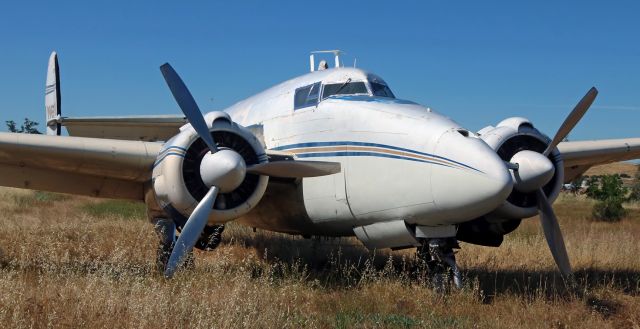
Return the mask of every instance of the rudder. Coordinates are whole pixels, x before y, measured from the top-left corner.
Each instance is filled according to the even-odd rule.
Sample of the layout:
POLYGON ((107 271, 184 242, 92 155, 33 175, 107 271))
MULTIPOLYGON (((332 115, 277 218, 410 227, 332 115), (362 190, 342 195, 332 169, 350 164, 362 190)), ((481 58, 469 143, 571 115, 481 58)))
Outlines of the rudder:
POLYGON ((46 115, 47 135, 61 135, 61 130, 60 118, 61 116, 61 98, 60 87, 59 70, 57 54, 54 50, 50 56, 47 73, 45 93, 45 107, 46 115))

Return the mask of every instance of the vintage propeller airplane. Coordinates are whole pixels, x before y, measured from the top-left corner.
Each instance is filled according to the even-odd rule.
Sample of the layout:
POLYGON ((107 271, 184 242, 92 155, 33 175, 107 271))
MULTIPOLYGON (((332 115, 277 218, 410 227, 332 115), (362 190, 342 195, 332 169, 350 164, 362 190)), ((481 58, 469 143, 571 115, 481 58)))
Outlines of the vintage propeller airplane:
POLYGON ((203 116, 187 87, 168 63, 159 67, 184 116, 156 116, 71 118, 61 116, 60 83, 56 52, 51 55, 46 88, 47 135, 0 133, 0 185, 65 193, 144 201, 160 238, 158 260, 166 277, 172 277, 194 248, 215 249, 226 222, 234 220, 251 227, 306 236, 356 236, 367 248, 416 248, 438 278, 450 275, 459 287, 460 277, 453 252, 460 241, 488 246, 499 246, 505 235, 515 230, 523 219, 539 215, 550 250, 563 276, 570 277, 571 269, 560 228, 551 206, 563 185, 596 164, 640 158, 640 138, 592 141, 562 142, 596 98, 597 89, 589 90, 551 139, 536 129, 533 123, 523 117, 510 118, 474 133, 427 107, 395 97, 383 78, 360 69, 343 67, 339 51, 329 51, 335 55, 335 67, 329 68, 323 60, 316 71, 314 52, 310 58, 311 72, 277 85, 221 111, 212 111, 203 116), (64 125, 70 136, 59 136, 64 125))

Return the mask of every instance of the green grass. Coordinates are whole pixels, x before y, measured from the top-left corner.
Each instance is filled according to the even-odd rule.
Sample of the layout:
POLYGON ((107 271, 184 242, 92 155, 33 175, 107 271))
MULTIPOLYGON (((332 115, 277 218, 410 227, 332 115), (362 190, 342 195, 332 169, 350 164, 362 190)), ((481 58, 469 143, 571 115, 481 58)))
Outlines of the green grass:
POLYGON ((70 196, 63 194, 54 193, 50 192, 34 191, 35 192, 23 193, 9 194, 9 196, 13 202, 13 206, 18 210, 25 210, 31 207, 44 207, 52 205, 53 203, 68 200, 70 196))
POLYGON ((387 314, 379 313, 375 313, 365 314, 359 311, 341 311, 336 314, 334 328, 351 328, 355 327, 378 328, 401 328, 405 329, 412 328, 457 328, 468 327, 471 321, 465 317, 459 317, 443 315, 438 315, 434 313, 430 313, 425 319, 419 319, 406 315, 391 313, 387 314))
POLYGON ((81 205, 81 210, 88 215, 101 218, 108 217, 118 217, 126 219, 146 219, 146 211, 145 204, 120 200, 108 200, 96 203, 92 202, 81 205))
POLYGON ((35 191, 34 194, 34 198, 39 202, 52 202, 65 201, 71 198, 71 196, 69 195, 57 193, 41 191, 35 191))
POLYGON ((341 311, 336 314, 335 321, 335 328, 351 328, 355 326, 360 326, 386 328, 422 328, 424 323, 409 316, 397 314, 382 314, 376 313, 370 314, 366 314, 356 311, 345 312, 341 311))

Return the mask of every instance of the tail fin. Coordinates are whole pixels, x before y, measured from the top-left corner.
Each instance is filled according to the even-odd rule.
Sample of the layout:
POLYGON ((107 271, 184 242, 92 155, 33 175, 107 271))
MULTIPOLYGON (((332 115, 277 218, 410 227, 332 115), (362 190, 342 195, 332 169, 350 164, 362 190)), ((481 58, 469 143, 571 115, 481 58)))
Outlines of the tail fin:
POLYGON ((46 126, 47 124, 47 135, 61 135, 61 130, 60 118, 61 116, 61 98, 60 87, 59 70, 57 54, 54 50, 50 56, 46 81, 45 96, 46 126))

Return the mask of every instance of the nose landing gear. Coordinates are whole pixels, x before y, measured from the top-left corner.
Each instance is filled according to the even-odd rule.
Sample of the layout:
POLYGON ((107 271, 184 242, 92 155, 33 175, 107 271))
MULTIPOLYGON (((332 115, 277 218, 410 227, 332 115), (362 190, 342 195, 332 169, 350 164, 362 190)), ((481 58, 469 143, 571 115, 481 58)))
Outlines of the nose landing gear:
POLYGON ((452 284, 457 289, 462 289, 462 279, 461 274, 457 266, 455 258, 454 249, 460 249, 456 238, 431 238, 422 240, 422 246, 417 248, 417 255, 419 259, 425 262, 428 268, 432 283, 436 291, 441 292, 445 292, 448 285, 452 284))
POLYGON ((159 239, 159 243, 156 256, 156 267, 158 271, 162 273, 165 268, 173 248, 176 237, 175 233, 176 229, 176 225, 172 219, 160 218, 156 218, 154 221, 154 229, 159 239))

